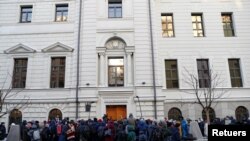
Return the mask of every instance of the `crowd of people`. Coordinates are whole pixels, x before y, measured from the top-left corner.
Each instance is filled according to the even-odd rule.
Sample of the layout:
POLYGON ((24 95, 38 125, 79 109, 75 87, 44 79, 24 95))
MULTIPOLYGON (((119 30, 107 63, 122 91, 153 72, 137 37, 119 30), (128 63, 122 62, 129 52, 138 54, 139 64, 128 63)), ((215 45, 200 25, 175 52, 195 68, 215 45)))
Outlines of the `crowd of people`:
MULTIPOLYGON (((45 120, 42 124, 37 121, 28 121, 30 122, 23 121, 20 127, 21 131, 20 135, 22 141, 168 141, 195 140, 196 138, 192 136, 189 131, 191 119, 184 119, 183 117, 179 117, 179 120, 169 120, 153 121, 149 119, 146 120, 142 119, 135 119, 131 113, 128 118, 116 121, 109 120, 105 114, 102 119, 95 118, 92 120, 81 120, 75 121, 67 119, 61 120, 57 119, 46 122, 45 120)), ((207 136, 207 123, 199 119, 197 123, 203 136, 207 136)), ((210 124, 225 124, 225 120, 231 120, 230 124, 236 124, 236 122, 230 117, 222 121, 215 120, 210 124)), ((3 122, 0 126, 0 140, 4 140, 4 136, 6 130, 3 122)), ((250 124, 250 120, 248 120, 242 124, 250 124)))

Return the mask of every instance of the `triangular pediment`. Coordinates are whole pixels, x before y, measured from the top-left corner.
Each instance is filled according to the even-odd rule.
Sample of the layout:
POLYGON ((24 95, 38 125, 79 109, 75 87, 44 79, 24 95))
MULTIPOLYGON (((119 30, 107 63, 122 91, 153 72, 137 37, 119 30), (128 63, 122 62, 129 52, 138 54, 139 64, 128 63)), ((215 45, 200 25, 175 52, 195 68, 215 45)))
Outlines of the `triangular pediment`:
POLYGON ((4 51, 4 53, 8 54, 12 54, 25 53, 33 53, 37 51, 29 47, 22 44, 18 44, 18 45, 12 47, 4 51))
POLYGON ((70 47, 59 42, 56 43, 51 45, 43 49, 42 48, 42 52, 73 52, 74 49, 70 47))

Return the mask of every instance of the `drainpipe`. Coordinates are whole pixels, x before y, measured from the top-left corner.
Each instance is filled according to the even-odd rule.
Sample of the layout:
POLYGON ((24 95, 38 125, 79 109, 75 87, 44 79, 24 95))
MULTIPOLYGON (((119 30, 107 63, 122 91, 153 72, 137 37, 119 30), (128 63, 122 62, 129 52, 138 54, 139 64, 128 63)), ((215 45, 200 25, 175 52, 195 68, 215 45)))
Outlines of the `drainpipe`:
POLYGON ((80 63, 79 65, 80 59, 80 46, 81 40, 80 42, 81 32, 81 25, 82 9, 82 0, 79 0, 79 17, 78 26, 78 30, 77 45, 77 74, 76 78, 77 76, 76 80, 77 78, 76 83, 76 102, 75 100, 76 106, 76 119, 78 119, 79 99, 78 97, 79 93, 79 69, 80 63))
POLYGON ((157 118, 157 107, 156 94, 157 96, 156 92, 155 71, 155 66, 154 51, 154 43, 153 36, 152 21, 152 17, 151 13, 152 15, 151 6, 151 0, 148 0, 149 16, 150 32, 150 37, 151 49, 152 69, 153 85, 154 99, 153 103, 154 101, 154 115, 156 120, 157 118))

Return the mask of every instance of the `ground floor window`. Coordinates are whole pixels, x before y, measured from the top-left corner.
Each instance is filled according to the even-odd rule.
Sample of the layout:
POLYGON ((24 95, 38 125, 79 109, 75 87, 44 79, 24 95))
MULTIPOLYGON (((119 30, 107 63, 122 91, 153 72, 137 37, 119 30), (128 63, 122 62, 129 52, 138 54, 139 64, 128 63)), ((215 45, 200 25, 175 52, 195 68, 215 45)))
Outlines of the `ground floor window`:
POLYGON ((51 120, 62 120, 62 112, 58 109, 53 109, 49 112, 49 116, 48 119, 51 120))
POLYGON ((21 124, 22 122, 22 112, 17 109, 15 109, 11 111, 9 117, 9 125, 13 123, 16 124, 21 124))
POLYGON ((235 116, 237 120, 237 121, 241 121, 246 120, 249 118, 249 113, 248 109, 243 106, 238 106, 240 107, 237 107, 235 112, 235 116))
MULTIPOLYGON (((215 112, 213 108, 209 107, 209 116, 211 123, 216 117, 216 116, 215 112)), ((207 119, 205 110, 203 108, 202 115, 202 117, 205 121, 207 119)))
POLYGON ((168 113, 168 119, 179 120, 179 117, 183 116, 182 115, 181 111, 179 110, 181 109, 175 108, 171 108, 168 113))

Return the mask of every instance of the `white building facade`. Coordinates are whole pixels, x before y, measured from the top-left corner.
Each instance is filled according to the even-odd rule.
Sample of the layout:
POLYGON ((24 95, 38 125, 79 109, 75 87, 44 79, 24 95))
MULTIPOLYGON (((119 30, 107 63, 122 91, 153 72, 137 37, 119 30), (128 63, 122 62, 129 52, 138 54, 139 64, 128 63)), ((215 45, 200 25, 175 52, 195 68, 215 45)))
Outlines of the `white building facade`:
MULTIPOLYGON (((218 73, 223 82, 219 87, 224 89, 228 92, 212 106, 216 117, 237 116, 236 112, 249 117, 250 103, 250 42, 249 38, 250 34, 249 25, 250 2, 246 0, 188 0, 184 1, 178 0, 151 0, 150 6, 147 0, 25 0, 21 2, 16 0, 1 0, 0 5, 0 79, 3 92, 7 91, 10 85, 12 93, 19 93, 15 96, 7 99, 5 104, 13 105, 23 101, 23 98, 28 99, 28 105, 18 110, 22 120, 47 120, 57 114, 61 118, 69 117, 70 119, 95 117, 99 118, 108 113, 113 119, 123 118, 131 113, 138 117, 162 119, 166 117, 172 118, 179 114, 192 119, 197 119, 202 116, 202 108, 195 104, 195 96, 187 93, 193 89, 184 83, 187 78, 185 71, 191 72, 197 75, 199 71, 204 74, 210 69, 218 73), (91 104, 90 112, 86 111, 86 105, 91 104)), ((12 116, 9 112, 1 120, 9 123, 12 116)), ((200 78, 200 87, 206 86, 206 78, 200 78)))

